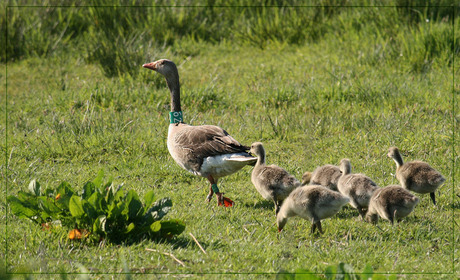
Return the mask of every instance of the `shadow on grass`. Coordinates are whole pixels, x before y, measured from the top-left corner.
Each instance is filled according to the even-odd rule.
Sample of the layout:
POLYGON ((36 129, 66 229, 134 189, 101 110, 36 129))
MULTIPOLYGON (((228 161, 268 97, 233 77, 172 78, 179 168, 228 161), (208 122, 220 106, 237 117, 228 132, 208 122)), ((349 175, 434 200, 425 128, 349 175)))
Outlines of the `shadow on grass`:
POLYGON ((263 209, 267 209, 275 211, 274 210, 275 207, 273 201, 265 200, 261 200, 254 204, 249 203, 245 203, 244 206, 248 208, 263 209))

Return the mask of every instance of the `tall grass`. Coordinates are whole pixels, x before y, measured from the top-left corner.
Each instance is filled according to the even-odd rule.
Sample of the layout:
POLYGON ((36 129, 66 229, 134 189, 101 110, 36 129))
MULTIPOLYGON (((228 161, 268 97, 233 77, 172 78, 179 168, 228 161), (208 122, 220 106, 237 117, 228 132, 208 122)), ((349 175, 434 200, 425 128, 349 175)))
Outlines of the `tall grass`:
MULTIPOLYGON (((149 58, 156 57, 160 51, 186 39, 195 42, 205 42, 213 44, 226 41, 242 45, 247 44, 265 48, 270 44, 297 44, 314 43, 327 37, 352 38, 357 41, 371 34, 380 42, 375 51, 374 63, 380 63, 383 57, 398 60, 400 55, 412 62, 414 71, 424 71, 439 57, 445 58, 453 49, 458 56, 460 32, 453 39, 451 24, 458 16, 460 5, 451 0, 412 1, 398 0, 377 2, 373 8, 361 1, 315 1, 306 6, 304 1, 249 1, 245 0, 192 2, 178 3, 171 1, 112 1, 93 1, 90 6, 82 6, 81 1, 67 1, 65 8, 47 0, 40 6, 27 6, 28 0, 16 0, 1 4, 0 17, 1 45, 6 47, 1 56, 0 62, 14 62, 31 56, 46 57, 56 55, 63 51, 82 53, 88 62, 100 65, 106 76, 112 77, 126 74, 137 77, 140 64, 149 58)), ((179 55, 186 57, 201 51, 183 49, 179 55)))

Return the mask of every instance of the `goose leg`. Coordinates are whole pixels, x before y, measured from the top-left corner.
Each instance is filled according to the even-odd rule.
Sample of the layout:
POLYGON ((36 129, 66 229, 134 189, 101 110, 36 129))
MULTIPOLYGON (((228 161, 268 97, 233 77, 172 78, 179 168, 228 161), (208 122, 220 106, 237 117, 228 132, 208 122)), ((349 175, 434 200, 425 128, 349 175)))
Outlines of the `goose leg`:
POLYGON ((277 215, 280 209, 280 206, 281 202, 275 199, 274 198, 275 210, 275 215, 277 215))
POLYGON ((435 192, 431 192, 433 193, 430 193, 430 196, 432 200, 434 205, 436 205, 435 194, 435 192))
MULTIPOLYGON (((206 201, 209 202, 211 201, 214 193, 213 186, 214 184, 216 187, 217 183, 217 179, 216 181, 210 174, 207 178, 210 183, 210 185, 209 192, 207 196, 206 201)), ((222 198, 222 193, 216 192, 217 199, 219 204, 219 194, 220 194, 220 198, 222 198)))
POLYGON ((221 193, 218 188, 217 185, 217 179, 214 179, 210 174, 207 178, 210 183, 211 184, 209 193, 207 197, 207 201, 209 202, 211 200, 214 193, 216 194, 218 206, 222 206, 229 207, 233 205, 233 201, 223 196, 224 193, 221 193))
POLYGON ((312 223, 311 229, 311 233, 314 234, 315 231, 317 226, 316 223, 312 223))
POLYGON ((322 225, 321 226, 321 221, 318 221, 317 224, 318 232, 319 230, 320 234, 323 234, 322 225))

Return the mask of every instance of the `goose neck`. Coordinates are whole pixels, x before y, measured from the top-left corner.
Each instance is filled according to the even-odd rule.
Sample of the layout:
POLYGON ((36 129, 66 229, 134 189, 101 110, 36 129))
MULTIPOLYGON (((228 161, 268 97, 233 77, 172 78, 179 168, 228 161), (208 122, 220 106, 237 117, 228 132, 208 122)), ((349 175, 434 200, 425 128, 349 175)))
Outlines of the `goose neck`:
POLYGON ((166 77, 167 84, 170 90, 171 100, 171 111, 174 112, 179 112, 181 111, 180 92, 180 88, 179 77, 177 73, 173 74, 166 77))

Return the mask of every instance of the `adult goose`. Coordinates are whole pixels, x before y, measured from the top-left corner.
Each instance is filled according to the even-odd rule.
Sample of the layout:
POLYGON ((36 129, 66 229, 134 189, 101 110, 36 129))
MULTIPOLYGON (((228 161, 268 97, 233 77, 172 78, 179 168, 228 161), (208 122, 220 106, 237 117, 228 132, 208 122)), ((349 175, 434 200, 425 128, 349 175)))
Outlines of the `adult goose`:
POLYGON ((275 165, 267 165, 265 160, 266 156, 263 144, 259 142, 256 142, 251 145, 250 153, 256 155, 258 159, 251 174, 251 180, 257 190, 261 195, 265 199, 274 201, 275 207, 275 214, 278 214, 280 207, 285 199, 293 190, 302 185, 294 176, 290 174, 284 169, 275 165))
POLYGON ((397 167, 396 172, 396 177, 402 186, 402 187, 417 193, 424 194, 429 193, 434 205, 436 205, 435 195, 435 191, 439 186, 445 182, 445 178, 436 170, 427 163, 422 161, 413 161, 404 163, 398 148, 394 147, 391 147, 387 155, 395 161, 397 167))
POLYGON ((249 164, 254 164, 258 158, 253 157, 248 153, 249 147, 242 145, 231 136, 223 129, 217 126, 208 125, 194 126, 183 123, 183 115, 181 110, 179 74, 176 66, 171 60, 165 59, 160 60, 143 65, 144 68, 150 69, 162 74, 165 78, 170 91, 171 101, 170 123, 168 132, 167 145, 169 152, 174 160, 183 168, 194 174, 207 178, 210 184, 209 193, 207 197, 208 203, 212 198, 215 192, 218 201, 218 205, 233 206, 233 201, 224 197, 217 186, 218 179, 231 174, 239 170, 249 164))
POLYGON ((312 222, 311 231, 313 234, 317 228, 321 234, 323 233, 321 224, 321 220, 328 218, 334 215, 346 204, 350 201, 347 197, 338 192, 329 189, 323 186, 317 185, 308 185, 294 189, 283 203, 277 217, 277 221, 278 231, 281 231, 284 227, 289 217, 298 216, 312 222))

